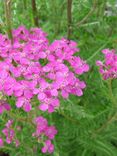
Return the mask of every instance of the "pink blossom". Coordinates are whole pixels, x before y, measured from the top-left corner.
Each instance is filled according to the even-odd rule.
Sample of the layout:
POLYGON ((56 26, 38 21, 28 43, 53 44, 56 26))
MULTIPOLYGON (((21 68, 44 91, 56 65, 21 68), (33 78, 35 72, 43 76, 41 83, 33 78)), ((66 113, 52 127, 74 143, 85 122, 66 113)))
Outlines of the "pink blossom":
POLYGON ((57 131, 54 126, 51 126, 47 128, 45 134, 49 139, 54 139, 54 137, 57 133, 57 131))
POLYGON ((10 143, 15 142, 17 147, 19 143, 18 140, 19 139, 16 139, 15 129, 14 131, 13 126, 13 120, 8 120, 8 121, 5 126, 5 127, 2 131, 2 133, 5 135, 6 139, 6 143, 8 144, 12 144, 10 143))
POLYGON ((42 152, 44 153, 49 152, 47 153, 52 153, 54 150, 54 146, 51 142, 51 139, 52 141, 57 133, 57 131, 55 127, 53 126, 48 126, 48 122, 47 121, 44 117, 40 116, 36 118, 35 118, 34 122, 36 125, 36 132, 32 134, 33 137, 37 137, 38 139, 38 136, 41 140, 41 136, 44 135, 45 135, 47 139, 48 140, 44 141, 44 147, 42 148, 42 152))
POLYGON ((20 144, 20 143, 18 139, 16 140, 15 141, 15 145, 17 148, 20 144))
POLYGON ((23 107, 26 112, 30 111, 32 106, 30 101, 37 95, 37 98, 40 102, 39 108, 43 111, 47 110, 50 114, 59 107, 59 103, 53 102, 55 98, 59 100, 59 95, 62 95, 63 98, 69 98, 69 94, 74 94, 78 96, 82 96, 84 87, 80 86, 80 81, 76 79, 76 74, 80 75, 89 70, 88 64, 78 56, 73 55, 80 50, 77 47, 77 43, 73 41, 69 41, 63 38, 60 40, 56 40, 50 45, 46 37, 47 35, 39 28, 32 28, 28 30, 23 26, 21 26, 17 29, 13 30, 13 34, 14 42, 12 46, 10 40, 4 35, 0 35, 1 40, 0 47, 0 57, 2 58, 0 70, 1 75, 0 76, 0 89, 5 95, 12 96, 16 96, 16 106, 19 108, 23 107), (78 84, 76 86, 76 80, 78 84))
POLYGON ((47 152, 51 154, 51 152, 52 154, 54 150, 54 146, 51 142, 51 140, 46 140, 45 143, 44 147, 40 150, 42 150, 42 153, 46 153, 47 152))
MULTIPOLYGON (((36 109, 35 104, 33 106, 32 102, 37 98, 38 107, 40 111, 51 113, 58 109, 60 105, 61 96, 66 99, 70 97, 68 96, 71 94, 78 96, 82 96, 86 86, 85 82, 80 80, 80 76, 89 70, 89 66, 85 60, 81 59, 79 55, 77 57, 75 52, 80 52, 76 42, 68 40, 64 38, 54 41, 50 44, 47 38, 47 34, 39 28, 32 28, 28 31, 24 26, 20 26, 20 27, 12 31, 13 37, 13 45, 6 35, 0 34, 0 91, 6 96, 10 96, 14 97, 16 104, 16 108, 22 108, 26 112, 36 109)), ((34 123, 36 127, 36 131, 32 135, 43 142, 45 146, 41 149, 43 153, 52 153, 54 150, 54 146, 51 142, 54 138, 57 133, 57 129, 53 126, 49 126, 47 121, 44 117, 40 116, 34 119, 34 123)), ((102 51, 106 56, 106 64, 104 65, 98 62, 100 66, 100 70, 102 74, 105 74, 105 78, 116 72, 116 66, 113 60, 117 60, 117 56, 115 56, 115 51, 111 52, 108 50, 102 51), (105 67, 111 66, 109 65, 113 66, 108 73, 108 67, 105 71, 105 67)), ((14 141, 16 148, 20 143, 16 136, 15 132, 13 128, 13 121, 9 120, 6 124, 5 128, 2 131, 6 138, 6 142, 10 145, 14 141)), ((10 105, 6 103, 2 103, 0 106, 0 114, 2 114, 5 110, 8 111, 11 109, 10 105)))
POLYGON ((6 109, 6 111, 10 111, 11 110, 11 106, 5 101, 4 100, 0 100, 0 114, 2 114, 6 109))
POLYGON ((117 56, 116 51, 112 49, 113 50, 106 49, 102 50, 102 53, 104 54, 105 58, 104 64, 103 62, 98 60, 96 63, 98 67, 99 65, 99 70, 101 74, 105 80, 110 78, 115 79, 113 78, 117 78, 117 56))
POLYGON ((0 147, 3 147, 4 145, 3 139, 0 137, 0 147))
POLYGON ((23 107, 23 109, 27 112, 28 112, 32 109, 31 108, 30 100, 25 98, 26 97, 19 97, 16 103, 17 108, 23 107))

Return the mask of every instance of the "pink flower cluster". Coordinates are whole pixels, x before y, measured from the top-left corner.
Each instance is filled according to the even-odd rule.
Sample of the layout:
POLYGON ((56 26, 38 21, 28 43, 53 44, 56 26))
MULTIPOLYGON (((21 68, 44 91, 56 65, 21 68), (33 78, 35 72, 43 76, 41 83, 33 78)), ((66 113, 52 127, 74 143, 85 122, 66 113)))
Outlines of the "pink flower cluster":
POLYGON ((10 111, 11 110, 11 106, 5 101, 4 100, 0 100, 0 114, 2 114, 6 109, 6 111, 10 111))
MULTIPOLYGON (((60 98, 62 97, 66 99, 71 94, 78 96, 83 96, 83 90, 86 86, 85 82, 80 80, 77 75, 81 75, 89 70, 89 65, 83 60, 78 56, 77 57, 75 53, 79 51, 76 42, 65 39, 57 40, 50 44, 49 43, 44 32, 39 28, 32 28, 28 31, 24 26, 20 26, 20 27, 12 32, 13 36, 13 43, 8 39, 7 35, 0 34, 0 92, 5 96, 14 96, 16 100, 16 108, 23 108, 25 112, 28 112, 34 107, 31 102, 36 96, 39 102, 38 108, 42 111, 47 111, 50 113, 54 112, 60 105, 60 98)), ((51 143, 57 133, 57 129, 53 126, 49 126, 47 121, 44 117, 40 116, 34 120, 36 127, 36 132, 32 134, 41 142, 44 143, 42 150, 43 153, 52 153, 54 150, 54 145, 51 143)), ((6 125, 2 132, 6 138, 6 143, 10 144, 15 141, 16 148, 19 144, 19 140, 16 137, 15 132, 12 126, 13 122, 12 120, 9 120, 6 125)), ((4 110, 10 110, 10 105, 1 100, 0 110, 0 114, 2 114, 4 110)), ((4 143, 2 138, 0 136, 0 146, 3 146, 4 143)), ((37 108, 33 108, 34 111, 37 108)))
POLYGON ((103 77, 104 80, 105 78, 105 80, 110 78, 115 79, 113 78, 117 78, 117 55, 115 50, 114 49, 110 50, 108 49, 104 49, 103 51, 102 49, 102 53, 105 55, 105 59, 104 64, 102 61, 98 61, 96 62, 97 66, 99 66, 100 69, 99 70, 103 77))
MULTIPOLYGON (((13 128, 12 129, 13 120, 8 120, 8 122, 7 122, 5 127, 2 131, 2 133, 5 135, 6 139, 6 143, 8 144, 12 144, 10 143, 15 142, 15 146, 18 147, 19 145, 19 140, 17 139, 16 138, 15 132, 13 128)), ((1 137, 1 139, 2 139, 2 138, 1 137)), ((2 143, 1 142, 1 144, 2 144, 2 143)))
POLYGON ((64 98, 68 98, 70 93, 79 96, 83 96, 83 90, 86 86, 84 82, 79 80, 76 76, 76 74, 80 75, 89 70, 89 67, 84 60, 83 60, 78 56, 73 55, 78 51, 77 44, 73 41, 69 41, 65 39, 55 40, 50 46, 46 36, 46 35, 41 29, 37 28, 33 28, 28 31, 24 26, 20 26, 19 28, 13 31, 13 45, 9 40, 6 35, 0 35, 0 91, 5 95, 12 96, 16 96, 16 106, 19 108, 23 107, 26 112, 30 111, 32 107, 31 103, 31 99, 36 95, 40 102, 39 109, 43 111, 53 112, 59 105, 59 100, 60 94, 64 98))
POLYGON ((38 139, 41 143, 42 139, 44 143, 44 147, 42 148, 42 152, 45 153, 47 152, 52 153, 54 150, 54 146, 51 142, 51 139, 52 141, 57 133, 57 131, 55 127, 53 126, 48 126, 48 122, 47 121, 44 117, 40 116, 38 117, 34 120, 34 122, 36 125, 36 132, 32 134, 32 136, 38 138, 38 139))

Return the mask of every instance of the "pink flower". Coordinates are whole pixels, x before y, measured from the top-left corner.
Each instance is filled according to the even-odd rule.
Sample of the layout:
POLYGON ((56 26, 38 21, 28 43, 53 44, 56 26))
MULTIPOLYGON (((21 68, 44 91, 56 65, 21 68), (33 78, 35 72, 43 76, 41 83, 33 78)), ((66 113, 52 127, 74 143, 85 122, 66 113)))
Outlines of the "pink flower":
POLYGON ((33 93, 32 90, 33 92, 33 87, 31 86, 31 82, 22 80, 23 81, 20 81, 14 89, 14 92, 15 96, 19 96, 17 97, 23 96, 28 99, 31 99, 33 97, 33 93))
POLYGON ((10 111, 11 110, 11 106, 5 101, 4 100, 0 100, 0 114, 2 114, 6 109, 6 111, 10 111))
POLYGON ((42 153, 46 153, 47 152, 51 154, 52 152, 53 154, 54 149, 54 145, 52 144, 50 140, 46 140, 45 143, 44 147, 42 149, 42 153))
POLYGON ((13 122, 13 120, 8 120, 7 124, 6 122, 6 127, 9 128, 12 126, 13 122))
POLYGON ((17 148, 20 144, 20 143, 18 139, 16 140, 15 141, 15 145, 17 148))
POLYGON ((55 112, 54 111, 58 106, 59 108, 59 104, 60 104, 58 99, 54 98, 56 99, 50 98, 45 98, 43 101, 43 103, 42 101, 39 107, 40 110, 44 111, 48 110, 49 113, 55 112))
POLYGON ((17 85, 16 82, 16 80, 14 78, 8 77, 5 82, 4 85, 4 91, 7 95, 11 96, 14 92, 15 85, 17 85))
POLYGON ((4 145, 3 139, 0 137, 0 147, 3 147, 4 145))
POLYGON ((57 131, 54 126, 51 126, 47 128, 45 134, 49 139, 54 139, 54 137, 57 133, 57 131))
POLYGON ((57 131, 55 127, 53 126, 48 126, 48 122, 47 121, 44 117, 40 116, 36 118, 35 118, 34 122, 36 125, 36 132, 33 133, 32 136, 35 137, 39 138, 43 140, 43 137, 40 137, 45 135, 47 139, 46 142, 44 139, 44 147, 42 148, 42 152, 45 153, 47 152, 52 153, 54 150, 54 146, 51 142, 51 139, 52 141, 57 133, 57 131))
POLYGON ((110 78, 115 79, 113 78, 117 78, 117 55, 115 51, 115 50, 104 49, 103 51, 102 49, 102 52, 105 56, 105 60, 104 64, 103 62, 98 60, 96 63, 98 67, 99 65, 99 71, 103 77, 104 80, 105 78, 105 80, 110 78))
MULTIPOLYGON (((89 70, 88 64, 78 56, 73 55, 80 50, 77 47, 77 43, 63 38, 60 40, 56 40, 50 45, 46 37, 46 33, 45 33, 39 28, 32 28, 28 30, 23 26, 21 26, 17 29, 13 30, 14 42, 12 46, 9 39, 4 35, 0 35, 1 42, 0 43, 0 57, 3 59, 0 63, 0 90, 6 95, 11 96, 15 96, 16 100, 16 105, 18 108, 22 107, 27 112, 31 110, 31 105, 30 101, 37 95, 37 98, 40 102, 39 109, 43 111, 49 110, 47 111, 50 113, 54 112, 59 106, 59 95, 62 95, 63 98, 69 98, 69 94, 74 94, 78 96, 82 96, 84 87, 82 87, 76 77, 76 74, 80 75, 89 70)), ((107 54, 110 55, 110 53, 107 54)))
MULTIPOLYGON (((35 105, 32 105, 32 101, 38 100, 39 105, 38 107, 40 111, 51 113, 55 111, 60 106, 60 102, 61 96, 66 99, 70 97, 68 96, 71 94, 79 96, 82 96, 86 86, 85 82, 76 77, 78 77, 84 73, 89 71, 89 65, 82 59, 76 55, 76 52, 79 52, 79 48, 77 48, 77 43, 73 41, 68 40, 64 38, 57 40, 50 44, 47 38, 47 34, 39 28, 32 28, 28 31, 24 26, 20 26, 20 27, 12 31, 13 37, 13 45, 6 35, 0 34, 0 90, 4 95, 14 97, 16 100, 16 108, 23 108, 25 112, 29 112, 32 108, 32 106, 35 111, 35 105)), ((36 127, 36 131, 32 135, 43 142, 45 146, 41 149, 43 153, 52 153, 54 150, 54 146, 51 142, 54 138, 57 133, 57 129, 53 126, 49 126, 47 121, 44 117, 40 116, 34 119, 34 123, 36 127)), ((105 64, 98 62, 100 66, 100 71, 106 78, 113 74, 116 78, 116 66, 114 62, 117 58, 114 51, 106 50, 102 52, 105 54, 106 63, 105 64), (109 73, 108 71, 108 67, 112 66, 112 69, 109 68, 109 73)), ((2 131, 6 138, 6 142, 9 144, 14 142, 16 147, 19 146, 19 141, 16 137, 15 132, 13 128, 13 123, 10 119, 6 124, 5 128, 2 131)), ((10 105, 6 103, 2 103, 0 106, 0 114, 2 114, 5 110, 8 111, 11 109, 10 105)))
POLYGON ((17 108, 19 108, 23 107, 23 109, 27 112, 29 112, 30 111, 32 107, 31 108, 30 100, 25 98, 26 97, 19 97, 16 103, 17 108))
POLYGON ((15 130, 13 128, 13 120, 8 120, 8 121, 5 126, 5 127, 2 131, 2 132, 5 136, 6 138, 6 142, 7 144, 11 144, 12 142, 16 142, 16 145, 18 145, 18 140, 16 138, 15 130))
POLYGON ((75 71, 75 73, 80 75, 84 73, 84 72, 88 72, 89 70, 89 65, 85 63, 87 62, 84 61, 80 59, 82 58, 78 57, 72 57, 72 59, 70 61, 71 66, 72 66, 75 71))

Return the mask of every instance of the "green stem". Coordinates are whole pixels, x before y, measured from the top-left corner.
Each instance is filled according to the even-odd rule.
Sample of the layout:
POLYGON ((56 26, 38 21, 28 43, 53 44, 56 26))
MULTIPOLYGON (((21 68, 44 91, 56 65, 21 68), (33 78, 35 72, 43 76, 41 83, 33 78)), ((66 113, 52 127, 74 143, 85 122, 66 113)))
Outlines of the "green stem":
POLYGON ((26 10, 27 8, 27 0, 23 0, 24 9, 26 10))
POLYGON ((67 32, 68 30, 67 34, 67 38, 70 39, 72 31, 72 0, 67 0, 67 15, 68 25, 68 29, 67 32))
POLYGON ((13 44, 13 40, 12 31, 11 20, 12 22, 11 17, 11 0, 4 0, 5 10, 6 21, 7 29, 8 36, 11 41, 12 45, 13 44))
POLYGON ((37 11, 36 0, 31 0, 32 4, 32 7, 33 19, 35 26, 37 26, 38 28, 39 23, 38 22, 38 18, 37 11))
POLYGON ((114 97, 112 89, 112 79, 109 79, 108 82, 109 95, 114 107, 117 107, 117 103, 114 97))
POLYGON ((109 124, 110 125, 113 121, 114 120, 115 120, 116 115, 117 117, 117 113, 116 113, 108 119, 102 126, 95 131, 97 133, 98 133, 107 128, 109 124))
MULTIPOLYGON (((57 155, 55 156, 59 156, 59 152, 58 147, 56 142, 56 138, 55 137, 53 141, 55 146, 55 151, 53 155, 53 156, 57 155), (55 155, 55 153, 56 153, 56 154, 55 155)), ((53 125, 54 125, 54 123, 53 118, 51 113, 50 116, 50 120, 53 125)))

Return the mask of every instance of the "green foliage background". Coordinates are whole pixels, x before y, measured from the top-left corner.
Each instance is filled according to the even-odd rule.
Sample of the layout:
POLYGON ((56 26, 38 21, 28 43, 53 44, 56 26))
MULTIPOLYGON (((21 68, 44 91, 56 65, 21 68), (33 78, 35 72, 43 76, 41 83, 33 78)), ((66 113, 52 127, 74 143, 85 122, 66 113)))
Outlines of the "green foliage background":
MULTIPOLYGON (((61 100, 61 106, 58 112, 53 113, 51 117, 46 114, 45 116, 49 119, 50 123, 52 123, 58 128, 58 133, 54 141, 55 147, 55 151, 52 156, 117 156, 117 114, 116 116, 117 109, 113 107, 113 103, 112 98, 110 94, 108 86, 108 82, 104 82, 101 77, 95 64, 95 61, 99 59, 103 60, 103 57, 100 51, 105 48, 112 48, 117 49, 117 13, 116 0, 96 0, 96 7, 92 13, 86 19, 83 23, 81 22, 87 15, 90 11, 93 6, 94 0, 73 0, 72 9, 72 33, 70 38, 78 43, 80 50, 79 55, 84 59, 86 59, 90 66, 90 72, 81 77, 86 81, 87 85, 83 96, 81 97, 70 96, 69 100, 61 100), (107 1, 111 6, 111 16, 107 16, 104 14, 107 7, 107 1)), ((48 38, 51 43, 54 39, 59 39, 67 36, 67 0, 36 0, 37 9, 37 13, 39 20, 39 25, 44 31, 48 33, 48 38)), ((12 28, 16 28, 20 25, 25 25, 27 28, 34 27, 34 22, 31 4, 31 0, 12 0, 12 28)), ((30 136, 32 132, 32 128, 28 123, 26 127, 24 124, 23 135, 19 133, 19 137, 23 141, 20 148, 8 147, 2 151, 8 152, 11 156, 42 156, 39 147, 41 145, 35 143, 35 141, 30 136), (34 145, 37 149, 37 151, 35 154, 33 150, 34 145)), ((4 11, 4 7, 3 0, 0 0, 0 32, 6 33, 6 29, 4 11)), ((113 94, 117 101, 117 82, 115 79, 112 83, 113 94)), ((14 106, 14 99, 9 99, 9 102, 14 106)), ((2 121, 2 117, 0 117, 0 124, 2 121)), ((21 111, 21 115, 23 114, 21 111)))

